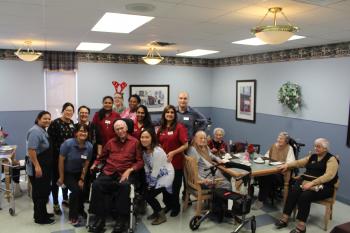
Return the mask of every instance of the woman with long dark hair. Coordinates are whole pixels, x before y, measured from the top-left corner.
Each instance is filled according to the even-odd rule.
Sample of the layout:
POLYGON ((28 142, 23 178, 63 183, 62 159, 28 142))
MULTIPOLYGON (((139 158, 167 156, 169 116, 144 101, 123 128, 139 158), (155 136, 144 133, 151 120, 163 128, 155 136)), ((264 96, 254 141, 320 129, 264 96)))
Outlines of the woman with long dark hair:
POLYGON ((32 198, 34 205, 34 222, 40 224, 52 224, 56 222, 52 219, 55 215, 47 213, 46 204, 51 190, 50 186, 52 170, 52 160, 53 158, 49 140, 49 136, 46 129, 50 125, 51 119, 51 114, 46 111, 42 111, 36 116, 35 125, 28 131, 26 139, 27 153, 28 157, 27 161, 26 168, 32 187, 32 198))
POLYGON ((105 96, 102 101, 103 107, 97 112, 95 114, 93 118, 92 123, 96 125, 98 130, 99 141, 102 145, 98 145, 97 152, 97 157, 102 154, 102 147, 111 139, 115 137, 115 133, 113 127, 113 123, 116 119, 120 119, 120 115, 114 111, 112 110, 113 104, 113 97, 109 96, 105 96))
POLYGON ((152 122, 150 114, 146 106, 142 105, 140 105, 137 107, 136 114, 136 118, 134 121, 134 130, 133 134, 132 134, 135 138, 140 139, 140 135, 142 130, 148 128, 150 128, 154 130, 154 128, 152 124, 152 122))
MULTIPOLYGON (((63 142, 68 139, 74 137, 74 123, 72 119, 74 112, 74 107, 72 103, 66 102, 62 107, 62 115, 58 118, 53 121, 48 129, 48 133, 52 144, 53 154, 53 170, 51 186, 51 190, 53 199, 54 207, 54 213, 58 215, 62 215, 62 212, 58 202, 58 198, 59 188, 56 183, 59 177, 58 164, 60 147, 63 142)), ((62 193, 63 197, 62 204, 68 207, 69 204, 68 199, 68 189, 62 187, 62 193)))
POLYGON ((146 181, 147 187, 145 193, 145 198, 147 202, 151 207, 153 209, 153 213, 146 218, 149 220, 153 220, 151 224, 154 225, 158 225, 166 221, 166 217, 164 211, 162 211, 161 207, 156 197, 159 193, 167 193, 169 196, 172 192, 172 185, 174 177, 174 169, 171 163, 167 161, 167 156, 163 149, 157 145, 157 141, 156 134, 152 128, 145 128, 141 133, 140 137, 141 147, 143 154, 144 166, 146 177, 146 181))
POLYGON ((184 152, 188 147, 188 143, 187 130, 185 126, 177 121, 177 116, 175 106, 169 105, 164 108, 161 118, 161 125, 157 134, 158 140, 161 146, 167 154, 167 160, 173 164, 175 171, 175 176, 172 187, 173 193, 170 195, 164 195, 164 200, 166 207, 165 212, 171 211, 171 216, 173 217, 177 216, 180 210, 179 194, 182 182, 183 172, 183 168, 184 152))

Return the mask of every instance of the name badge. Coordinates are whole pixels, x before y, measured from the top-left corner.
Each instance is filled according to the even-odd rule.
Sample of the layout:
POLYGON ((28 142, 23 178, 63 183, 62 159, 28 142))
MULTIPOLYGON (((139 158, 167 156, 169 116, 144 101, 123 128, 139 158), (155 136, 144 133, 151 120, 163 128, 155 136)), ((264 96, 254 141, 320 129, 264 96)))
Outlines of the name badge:
POLYGON ((70 128, 74 128, 74 125, 72 124, 69 125, 70 128))
POLYGON ((173 135, 173 131, 169 131, 168 134, 169 135, 173 135))
POLYGON ((189 117, 183 117, 183 120, 187 121, 190 120, 189 117))
POLYGON ((85 155, 81 155, 81 159, 82 159, 86 160, 87 158, 87 156, 85 155))
POLYGON ((111 123, 110 120, 105 120, 105 124, 109 125, 111 123))

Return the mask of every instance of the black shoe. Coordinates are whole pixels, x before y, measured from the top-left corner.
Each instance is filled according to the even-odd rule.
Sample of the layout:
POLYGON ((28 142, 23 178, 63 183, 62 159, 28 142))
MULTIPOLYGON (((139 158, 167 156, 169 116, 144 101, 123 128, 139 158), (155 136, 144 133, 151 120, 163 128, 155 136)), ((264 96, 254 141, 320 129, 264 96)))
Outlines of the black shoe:
POLYGON ((163 208, 164 213, 167 214, 171 209, 171 208, 167 206, 163 208))
POLYGON ((288 226, 288 223, 283 221, 284 220, 279 219, 275 224, 276 228, 279 229, 284 228, 288 226))
POLYGON ((54 216, 54 214, 52 213, 48 213, 46 214, 47 218, 53 218, 54 216))
POLYGON ((103 230, 105 226, 105 220, 100 218, 97 218, 95 222, 90 226, 89 227, 89 232, 95 232, 95 233, 103 231, 103 230))
POLYGON ((112 233, 122 233, 124 231, 125 227, 124 223, 120 221, 116 221, 115 226, 114 225, 112 233))
POLYGON ((56 221, 52 219, 48 218, 47 219, 41 220, 35 220, 34 222, 38 224, 44 225, 45 224, 54 224, 56 221))
POLYGON ((180 210, 181 209, 176 209, 178 210, 172 210, 170 214, 171 217, 175 217, 179 214, 180 210))

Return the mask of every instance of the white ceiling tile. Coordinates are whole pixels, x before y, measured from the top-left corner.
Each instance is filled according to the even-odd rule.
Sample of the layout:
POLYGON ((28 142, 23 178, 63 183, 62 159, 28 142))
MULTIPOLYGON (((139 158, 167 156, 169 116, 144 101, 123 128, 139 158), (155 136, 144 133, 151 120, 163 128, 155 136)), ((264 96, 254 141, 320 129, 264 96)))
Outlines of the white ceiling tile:
MULTIPOLYGON (((217 50, 221 53, 210 55, 214 57, 225 57, 284 49, 340 42, 350 40, 350 1, 344 1, 324 7, 288 0, 141 0, 44 0, 0 0, 0 48, 17 48, 27 39, 34 40, 35 49, 42 49, 66 51, 70 50, 74 51, 80 41, 105 42, 113 44, 104 52, 117 53, 130 53, 145 54, 149 42, 153 40, 177 43, 175 45, 164 48, 160 48, 161 54, 173 56, 180 51, 185 51, 198 48, 217 50), (301 28, 298 34, 307 36, 306 39, 290 42, 276 46, 233 46, 232 41, 251 38, 250 29, 258 24, 266 12, 268 7, 280 6, 291 22, 301 28), (112 12, 153 16, 156 18, 129 34, 91 32, 90 30, 105 12, 112 12), (155 5, 154 11, 140 13, 127 10, 125 5, 140 2, 155 5)), ((272 19, 268 18, 266 24, 272 23, 272 19)))

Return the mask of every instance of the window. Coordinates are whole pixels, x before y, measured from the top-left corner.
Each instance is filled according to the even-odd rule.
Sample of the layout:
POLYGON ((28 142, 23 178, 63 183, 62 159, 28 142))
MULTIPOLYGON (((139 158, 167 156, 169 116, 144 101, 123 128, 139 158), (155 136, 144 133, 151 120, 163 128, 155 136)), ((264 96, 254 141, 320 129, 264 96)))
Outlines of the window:
MULTIPOLYGON (((77 104, 77 76, 75 71, 45 71, 45 104, 46 110, 50 112, 52 120, 57 118, 61 116, 62 105, 67 102, 72 103, 76 108, 77 104)), ((74 122, 77 117, 75 112, 72 119, 74 122)))

